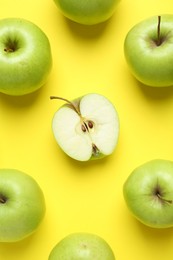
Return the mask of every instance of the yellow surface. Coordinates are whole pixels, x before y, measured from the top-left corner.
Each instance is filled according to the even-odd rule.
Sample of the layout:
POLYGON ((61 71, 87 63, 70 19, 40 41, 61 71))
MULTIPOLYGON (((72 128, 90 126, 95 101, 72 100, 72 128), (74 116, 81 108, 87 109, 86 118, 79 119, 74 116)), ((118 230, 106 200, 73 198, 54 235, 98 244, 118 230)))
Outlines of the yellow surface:
POLYGON ((173 229, 161 230, 150 229, 137 222, 131 215, 127 209, 122 196, 122 186, 127 177, 135 167, 151 159, 160 158, 173 160, 173 92, 173 88, 157 89, 143 86, 134 79, 129 72, 123 54, 123 43, 127 32, 133 25, 149 16, 173 12, 173 0, 158 1, 154 0, 138 1, 122 0, 117 9, 114 16, 107 22, 100 25, 89 27, 82 26, 66 20, 59 12, 52 0, 20 1, 0 0, 0 18, 13 17, 25 18, 37 24, 48 36, 51 44, 54 62, 53 70, 46 85, 39 92, 23 97, 10 97, 0 93, 0 168, 15 168, 26 172, 36 179, 44 191, 47 207, 47 212, 44 220, 35 234, 21 242, 10 244, 0 244, 0 260, 46 260, 51 250, 56 243, 65 236, 73 232, 83 231, 97 234, 104 238, 111 246, 118 260, 173 260, 173 229), (49 99, 49 95, 58 95, 66 98, 72 99, 90 92, 96 92, 104 95, 112 101, 116 107, 120 118, 120 135, 117 148, 112 155, 103 160, 87 163, 81 163, 67 157, 60 149, 54 139, 51 128, 51 123, 54 113, 63 102, 49 99))

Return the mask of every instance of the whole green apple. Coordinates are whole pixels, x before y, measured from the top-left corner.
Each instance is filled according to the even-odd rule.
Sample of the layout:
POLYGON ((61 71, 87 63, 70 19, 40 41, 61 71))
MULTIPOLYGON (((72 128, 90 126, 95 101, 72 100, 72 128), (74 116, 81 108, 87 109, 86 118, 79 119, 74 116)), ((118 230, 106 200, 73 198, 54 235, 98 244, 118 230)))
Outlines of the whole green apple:
POLYGON ((56 99, 61 99, 66 102, 66 103, 57 110, 53 118, 52 123, 52 128, 55 139, 64 152, 69 156, 74 159, 81 161, 86 161, 94 159, 99 159, 112 154, 117 145, 119 134, 119 120, 117 112, 114 106, 107 98, 102 95, 94 93, 92 93, 83 96, 72 101, 57 97, 51 97, 51 99, 58 98, 56 99))
POLYGON ((41 189, 37 183, 32 177, 25 173, 14 169, 0 169, 0 242, 13 242, 21 240, 30 235, 37 229, 45 214, 45 201, 43 193, 41 189))
POLYGON ((17 18, 8 18, 0 20, 0 92, 10 95, 15 95, 13 96, 28 94, 38 89, 46 83, 49 74, 52 66, 52 60, 51 49, 49 41, 47 37, 43 31, 37 26, 29 21, 23 19, 17 18))
POLYGON ((128 207, 132 214, 141 222, 146 225, 150 227, 157 228, 167 228, 173 226, 173 162, 171 161, 160 159, 156 159, 145 163, 134 170, 127 179, 123 186, 124 197, 128 207))
POLYGON ((126 60, 130 70, 134 77, 141 82, 146 85, 156 87, 164 87, 173 85, 173 26, 173 15, 165 15, 160 16, 156 16, 148 18, 142 21, 137 24, 127 33, 124 44, 124 51, 126 60))
POLYGON ((69 235, 60 241, 52 250, 49 256, 48 260, 101 260, 115 260, 115 258, 114 254, 112 250, 106 241, 102 238, 96 235, 87 233, 75 233, 69 235))
POLYGON ((70 19, 71 20, 81 24, 90 25, 97 24, 105 21, 109 19, 113 14, 120 0, 94 0, 90 1, 86 0, 54 0, 55 3, 58 7, 64 16, 70 19))

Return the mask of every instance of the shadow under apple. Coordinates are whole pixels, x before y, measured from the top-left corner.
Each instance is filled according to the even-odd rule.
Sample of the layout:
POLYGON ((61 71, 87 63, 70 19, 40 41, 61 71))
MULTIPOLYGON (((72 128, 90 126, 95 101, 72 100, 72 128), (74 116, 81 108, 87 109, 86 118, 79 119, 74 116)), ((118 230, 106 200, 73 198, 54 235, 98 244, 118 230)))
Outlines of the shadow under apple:
POLYGON ((35 232, 28 237, 20 241, 14 242, 5 242, 0 243, 0 253, 1 259, 9 259, 9 255, 11 260, 13 259, 12 257, 14 256, 16 258, 17 254, 20 260, 20 256, 29 250, 29 248, 34 244, 37 242, 34 240, 38 240, 38 236, 35 232))
MULTIPOLYGON (((110 161, 116 160, 116 156, 118 156, 118 147, 116 147, 115 151, 111 155, 103 157, 104 158, 99 159, 95 159, 87 161, 79 161, 74 159, 69 156, 59 147, 55 141, 53 141, 54 143, 54 152, 57 153, 57 157, 58 159, 58 153, 61 153, 61 159, 64 161, 65 165, 69 165, 70 172, 66 172, 65 174, 69 174, 71 175, 72 173, 79 176, 93 175, 93 172, 98 175, 102 175, 106 174, 107 175, 108 173, 104 171, 99 171, 99 169, 101 169, 108 164, 108 165, 112 162, 110 161)), ((57 163, 59 163, 58 160, 57 161, 57 163)))
POLYGON ((168 243, 171 238, 172 241, 173 237, 173 227, 165 228, 154 228, 147 226, 143 224, 137 220, 135 218, 136 223, 138 227, 138 232, 139 230, 140 234, 143 238, 144 239, 150 243, 150 242, 156 244, 158 247, 159 249, 159 245, 162 246, 164 245, 167 246, 170 244, 168 243))
POLYGON ((17 96, 13 96, 2 93, 0 93, 0 103, 5 106, 19 108, 25 108, 30 106, 34 103, 35 103, 38 98, 41 94, 43 90, 44 87, 46 87, 46 86, 42 86, 41 88, 31 93, 25 95, 17 96))
POLYGON ((103 36, 106 31, 106 29, 107 31, 113 22, 114 24, 114 29, 115 27, 115 26, 119 26, 120 17, 120 11, 119 13, 117 9, 116 12, 107 20, 103 22, 96 24, 92 25, 88 25, 80 24, 69 19, 64 16, 62 18, 68 30, 73 36, 74 37, 80 40, 91 41, 99 38, 103 36))
POLYGON ((138 220, 131 214, 127 212, 127 208, 125 213, 124 211, 124 215, 128 213, 128 223, 125 223, 129 226, 128 227, 132 226, 135 230, 135 235, 131 234, 130 229, 127 236, 127 238, 129 242, 132 238, 130 237, 137 236, 140 238, 142 244, 143 243, 144 243, 146 247, 151 246, 153 250, 156 250, 161 247, 164 253, 164 250, 169 250, 167 249, 172 248, 173 232, 173 227, 165 228, 156 228, 150 227, 142 223, 138 220))
POLYGON ((103 34, 110 22, 110 20, 108 20, 105 22, 99 24, 93 25, 83 25, 72 21, 67 18, 64 17, 64 19, 68 28, 69 28, 70 32, 72 32, 76 37, 80 38, 84 38, 86 41, 86 39, 91 40, 99 37, 103 34))
POLYGON ((142 83, 135 79, 137 86, 138 87, 140 88, 144 95, 153 100, 158 100, 169 99, 173 97, 173 86, 161 87, 156 87, 148 86, 142 83))

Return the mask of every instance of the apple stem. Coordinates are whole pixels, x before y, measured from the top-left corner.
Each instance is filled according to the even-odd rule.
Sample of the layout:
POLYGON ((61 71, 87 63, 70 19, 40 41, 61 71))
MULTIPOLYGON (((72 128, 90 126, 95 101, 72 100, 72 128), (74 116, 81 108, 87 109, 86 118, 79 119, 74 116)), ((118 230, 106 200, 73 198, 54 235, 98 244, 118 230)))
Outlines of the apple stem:
POLYGON ((0 195, 0 204, 5 204, 6 202, 6 198, 4 196, 0 195))
POLYGON ((161 16, 158 16, 158 21, 157 34, 157 41, 156 42, 157 46, 160 46, 162 42, 161 37, 161 29, 160 31, 161 23, 161 16))
POLYGON ((81 116, 80 112, 72 102, 64 98, 56 96, 50 96, 50 99, 57 99, 62 100, 66 102, 71 105, 78 115, 79 114, 81 116))
POLYGON ((163 201, 168 203, 171 204, 173 203, 173 200, 170 200, 164 199, 158 192, 157 197, 163 201))

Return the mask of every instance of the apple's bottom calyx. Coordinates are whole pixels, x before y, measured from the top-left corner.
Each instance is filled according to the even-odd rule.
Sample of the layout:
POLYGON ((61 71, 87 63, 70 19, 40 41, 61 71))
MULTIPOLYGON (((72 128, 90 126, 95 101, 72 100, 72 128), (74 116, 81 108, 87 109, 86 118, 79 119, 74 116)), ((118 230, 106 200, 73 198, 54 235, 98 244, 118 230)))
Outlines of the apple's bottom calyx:
POLYGON ((58 99, 62 100, 66 102, 55 114, 52 123, 52 127, 55 138, 60 147, 64 150, 64 152, 74 159, 81 161, 87 161, 91 159, 96 159, 101 158, 112 153, 117 143, 118 138, 119 134, 119 122, 118 115, 112 103, 108 99, 101 95, 97 94, 88 94, 72 101, 59 97, 51 96, 50 99, 58 99))
POLYGON ((100 152, 96 145, 94 144, 92 144, 92 152, 93 150, 92 154, 95 156, 99 155, 100 153, 100 152))

